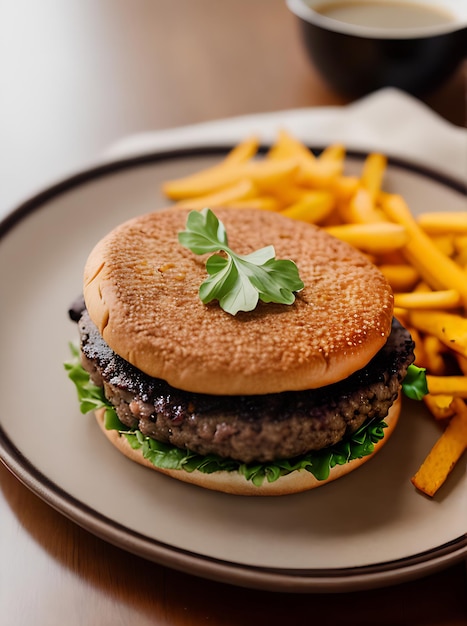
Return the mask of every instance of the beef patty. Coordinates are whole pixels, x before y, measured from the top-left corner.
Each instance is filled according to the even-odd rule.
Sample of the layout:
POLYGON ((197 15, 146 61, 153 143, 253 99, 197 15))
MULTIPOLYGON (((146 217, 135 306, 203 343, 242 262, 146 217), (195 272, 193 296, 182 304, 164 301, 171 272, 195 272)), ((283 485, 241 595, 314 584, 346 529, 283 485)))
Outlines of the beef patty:
POLYGON ((78 319, 83 364, 95 385, 102 386, 106 397, 115 408, 121 422, 131 428, 139 428, 144 435, 205 455, 212 453, 246 463, 271 461, 295 456, 330 446, 357 430, 367 419, 384 418, 399 392, 401 382, 414 359, 413 352, 414 345, 409 332, 394 319, 388 342, 366 366, 345 380, 319 389, 263 395, 232 396, 197 394, 173 388, 164 381, 146 375, 113 352, 102 338, 85 309, 79 317, 76 306, 70 310, 71 319, 78 319))

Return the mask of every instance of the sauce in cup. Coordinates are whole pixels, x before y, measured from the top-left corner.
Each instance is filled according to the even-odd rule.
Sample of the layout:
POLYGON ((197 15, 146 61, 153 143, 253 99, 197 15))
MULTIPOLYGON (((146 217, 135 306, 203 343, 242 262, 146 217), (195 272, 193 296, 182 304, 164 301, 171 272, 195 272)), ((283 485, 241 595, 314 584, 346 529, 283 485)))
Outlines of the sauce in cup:
POLYGON ((451 23, 456 19, 447 9, 433 5, 423 5, 410 2, 392 2, 365 0, 357 0, 353 2, 327 2, 316 6, 314 10, 324 16, 350 24, 359 25, 374 28, 400 29, 411 28, 422 28, 451 23))

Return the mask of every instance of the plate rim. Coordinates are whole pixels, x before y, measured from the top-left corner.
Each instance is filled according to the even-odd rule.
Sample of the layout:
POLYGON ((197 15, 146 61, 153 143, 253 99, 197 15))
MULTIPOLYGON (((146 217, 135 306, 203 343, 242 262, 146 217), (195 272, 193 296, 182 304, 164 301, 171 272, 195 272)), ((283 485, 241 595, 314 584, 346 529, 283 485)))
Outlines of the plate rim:
POLYGON ((461 561, 467 557, 467 533, 427 551, 399 559, 376 564, 344 568, 316 569, 280 568, 257 566, 227 561, 196 553, 146 536, 104 515, 68 493, 48 478, 23 455, 10 440, 0 425, 0 459, 9 471, 28 489, 58 512, 90 533, 128 552, 167 567, 215 581, 270 591, 317 592, 343 592, 364 590, 403 582, 433 573, 461 561))
MULTIPOLYGON (((41 204, 73 188, 97 178, 113 174, 126 169, 168 160, 173 160, 198 156, 225 156, 235 145, 227 143, 223 144, 209 145, 201 143, 197 145, 157 150, 110 160, 79 169, 75 172, 39 190, 6 213, 0 220, 0 240, 19 221, 30 213, 38 209, 41 204)), ((387 155, 388 165, 401 168, 407 171, 429 178, 462 194, 467 195, 467 176, 465 182, 459 178, 445 174, 421 162, 393 155, 387 155)), ((362 160, 371 152, 359 149, 346 149, 346 158, 352 158, 362 160)), ((258 149, 258 154, 264 154, 271 146, 262 143, 258 149)), ((309 146, 313 153, 318 154, 327 146, 309 146)))
MULTIPOLYGON (((368 589, 398 583, 432 573, 467 557, 467 533, 425 552, 392 561, 354 567, 327 569, 301 569, 275 568, 242 564, 215 558, 170 545, 137 532, 103 515, 85 503, 72 496, 48 478, 23 455, 5 433, 0 419, 0 460, 19 481, 54 509, 89 532, 129 552, 173 569, 217 581, 253 588, 275 591, 316 592, 338 592, 368 589)), ((8 213, 0 222, 0 243, 16 225, 53 199, 86 183, 136 167, 185 158, 225 155, 234 145, 201 145, 160 150, 109 161, 82 169, 37 192, 8 213)), ((398 157, 388 156, 388 165, 429 178, 467 197, 467 182, 446 175, 424 165, 398 157)), ((348 149, 345 157, 363 161, 368 152, 348 149)), ((271 146, 261 145, 258 152, 265 153, 271 146)), ((324 147, 313 147, 312 151, 318 154, 324 147)))

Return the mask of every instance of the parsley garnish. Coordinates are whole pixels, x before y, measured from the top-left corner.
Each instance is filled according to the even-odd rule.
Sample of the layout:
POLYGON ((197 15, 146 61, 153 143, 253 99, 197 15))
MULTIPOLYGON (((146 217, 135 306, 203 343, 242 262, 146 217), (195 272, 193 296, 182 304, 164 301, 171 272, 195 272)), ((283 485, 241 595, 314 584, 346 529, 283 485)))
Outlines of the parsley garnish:
POLYGON ((196 254, 215 253, 207 260, 206 268, 209 275, 199 288, 200 299, 205 304, 217 299, 222 309, 233 315, 240 311, 253 311, 260 300, 266 303, 272 302, 291 305, 295 299, 294 293, 302 289, 304 285, 299 276, 297 267, 292 260, 276 260, 274 247, 270 245, 247 255, 238 255, 229 248, 227 234, 224 226, 210 209, 206 208, 201 211, 191 211, 188 215, 185 231, 179 232, 178 239, 181 244, 196 254), (217 254, 222 251, 224 255, 217 254))

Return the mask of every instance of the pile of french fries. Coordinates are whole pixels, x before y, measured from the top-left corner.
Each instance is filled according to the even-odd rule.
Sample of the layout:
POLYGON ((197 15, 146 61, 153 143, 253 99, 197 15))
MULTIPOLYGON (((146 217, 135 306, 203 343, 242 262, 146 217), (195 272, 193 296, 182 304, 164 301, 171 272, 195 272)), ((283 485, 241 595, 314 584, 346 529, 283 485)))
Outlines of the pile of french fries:
POLYGON ((467 448, 467 246, 467 212, 427 212, 414 217, 402 196, 385 192, 383 185, 387 164, 385 154, 368 153, 357 176, 345 174, 346 148, 342 145, 330 145, 317 156, 286 130, 279 130, 275 143, 266 153, 259 152, 259 137, 248 137, 237 145, 217 164, 180 179, 167 181, 162 190, 177 206, 198 209, 227 205, 241 209, 246 207, 274 211, 295 219, 316 224, 362 251, 378 266, 393 288, 395 300, 395 315, 411 332, 416 344, 416 365, 426 368, 429 393, 423 400, 441 429, 440 437, 412 479, 415 487, 431 497, 436 493, 467 448))

